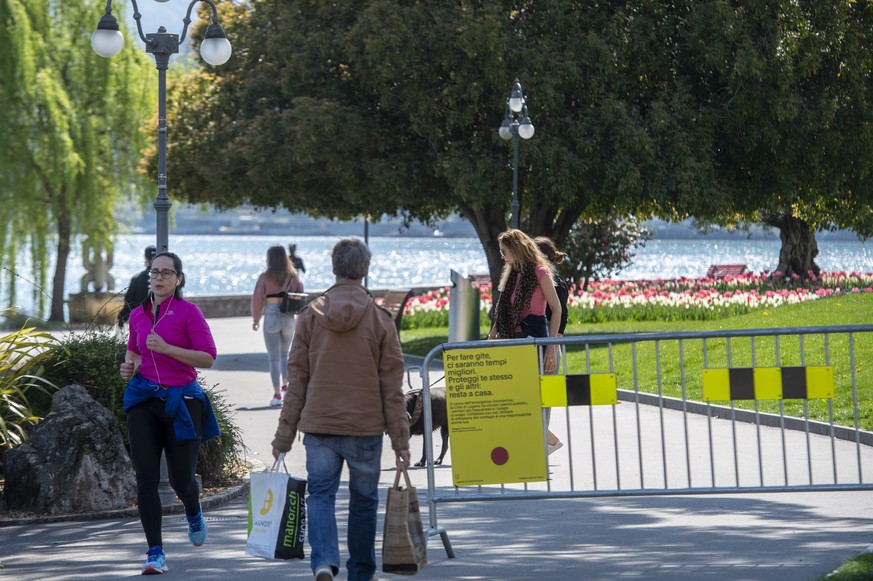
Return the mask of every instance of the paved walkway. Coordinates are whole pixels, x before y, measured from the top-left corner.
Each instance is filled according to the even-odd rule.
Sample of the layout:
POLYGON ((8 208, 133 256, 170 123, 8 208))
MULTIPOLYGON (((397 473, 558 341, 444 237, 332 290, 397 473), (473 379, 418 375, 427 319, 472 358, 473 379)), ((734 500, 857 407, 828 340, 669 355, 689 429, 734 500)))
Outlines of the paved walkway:
MULTIPOLYGON (((803 493, 644 497, 484 502, 439 505, 439 523, 447 528, 457 557, 448 560, 438 537, 429 540, 429 565, 416 577, 423 580, 636 579, 747 581, 812 580, 835 569, 846 558, 865 550, 873 541, 873 492, 819 492, 803 493)), ((27 524, 0 528, 0 577, 19 580, 66 579, 120 579, 138 576, 146 547, 139 520, 128 516, 116 519, 27 524)), ((206 511, 211 533, 205 546, 196 549, 188 543, 182 515, 164 516, 165 545, 171 577, 182 579, 312 579, 308 561, 279 562, 245 556, 247 499, 240 497, 206 511)), ((215 366, 204 373, 209 385, 217 384, 234 410, 252 461, 263 464, 271 462, 270 447, 279 409, 268 407, 271 391, 261 333, 252 332, 249 318, 210 319, 220 354, 215 366)), ((383 495, 394 479, 393 456, 386 441, 381 489, 383 495)), ((303 444, 296 444, 287 461, 290 471, 303 475, 303 444)), ((345 535, 347 496, 341 487, 339 523, 341 538, 345 535)), ((410 473, 421 495, 426 487, 426 471, 419 469, 410 473)), ((450 481, 450 466, 437 469, 438 481, 450 481)), ((422 439, 413 438, 412 458, 421 453, 422 439)), ((383 580, 402 577, 378 573, 383 580)), ((451 464, 451 450, 445 464, 451 464)))

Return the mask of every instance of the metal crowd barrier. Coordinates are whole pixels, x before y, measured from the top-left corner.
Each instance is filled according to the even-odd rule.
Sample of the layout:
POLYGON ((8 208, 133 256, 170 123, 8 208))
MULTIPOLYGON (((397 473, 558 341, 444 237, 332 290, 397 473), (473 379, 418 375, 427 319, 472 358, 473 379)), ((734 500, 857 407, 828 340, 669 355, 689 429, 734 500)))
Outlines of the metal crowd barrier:
MULTIPOLYGON (((447 530, 438 524, 438 504, 454 502, 586 497, 873 489, 873 433, 859 429, 861 413, 870 414, 871 401, 859 401, 858 385, 873 386, 873 325, 569 337, 444 343, 427 354, 421 370, 423 397, 430 402, 431 365, 446 352, 516 345, 561 345, 562 357, 558 374, 588 376, 613 373, 617 404, 552 407, 551 429, 562 439, 564 447, 548 457, 549 475, 545 482, 456 487, 446 482, 447 468, 435 469, 430 406, 424 406, 424 442, 427 464, 429 520, 428 537, 440 535, 449 558, 454 557, 447 530), (835 418, 834 399, 850 404, 851 412, 835 418), (622 372, 616 373, 616 362, 625 362, 622 372)), ((538 348, 540 381, 543 377, 542 350, 538 348)))

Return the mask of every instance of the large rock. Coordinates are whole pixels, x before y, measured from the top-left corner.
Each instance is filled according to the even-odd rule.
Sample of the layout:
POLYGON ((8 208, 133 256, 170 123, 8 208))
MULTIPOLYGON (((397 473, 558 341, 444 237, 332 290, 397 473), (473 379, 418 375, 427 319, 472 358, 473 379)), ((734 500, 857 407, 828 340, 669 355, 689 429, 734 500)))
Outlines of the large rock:
POLYGON ((135 475, 116 420, 110 411, 95 401, 82 386, 74 385, 61 389, 54 395, 51 410, 47 417, 32 429, 26 442, 3 454, 3 464, 5 475, 5 497, 8 508, 44 514, 61 514, 73 512, 104 510, 127 507, 135 503, 136 495, 135 475))

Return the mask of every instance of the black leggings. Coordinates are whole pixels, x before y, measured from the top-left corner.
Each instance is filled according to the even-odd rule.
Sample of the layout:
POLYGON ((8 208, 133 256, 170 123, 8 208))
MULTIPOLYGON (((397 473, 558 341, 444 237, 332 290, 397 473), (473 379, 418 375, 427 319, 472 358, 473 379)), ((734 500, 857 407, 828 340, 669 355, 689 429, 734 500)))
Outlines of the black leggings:
POLYGON ((127 420, 131 457, 135 469, 137 482, 137 501, 140 518, 149 546, 162 546, 161 526, 162 522, 162 507, 158 491, 161 453, 165 452, 170 485, 184 505, 186 515, 195 515, 200 510, 199 491, 195 474, 202 434, 203 403, 197 399, 183 399, 193 421, 198 439, 181 442, 176 439, 173 423, 164 413, 165 401, 159 398, 151 398, 127 411, 127 420))

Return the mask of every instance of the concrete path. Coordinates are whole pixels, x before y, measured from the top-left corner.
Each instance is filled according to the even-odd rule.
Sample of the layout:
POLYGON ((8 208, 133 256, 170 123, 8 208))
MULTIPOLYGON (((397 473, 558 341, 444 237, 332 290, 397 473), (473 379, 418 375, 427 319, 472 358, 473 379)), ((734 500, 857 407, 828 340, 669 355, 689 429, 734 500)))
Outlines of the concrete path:
MULTIPOLYGON (((447 529, 457 558, 448 560, 438 536, 429 541, 429 564, 416 578, 477 580, 632 579, 760 581, 771 580, 813 580, 835 569, 845 559, 864 550, 873 543, 873 492, 837 492, 532 500, 441 504, 438 522, 447 529)), ((0 528, 0 577, 19 580, 68 579, 118 579, 138 577, 146 548, 141 526, 135 516, 115 519, 23 524, 0 528)), ((210 319, 220 354, 215 366, 203 373, 210 385, 217 384, 231 406, 253 462, 260 467, 271 462, 270 448, 279 410, 268 406, 271 390, 261 333, 252 332, 249 318, 210 319)), ((188 544, 183 516, 164 516, 165 545, 171 577, 181 579, 312 579, 308 561, 279 562, 245 556, 247 500, 242 497, 206 511, 210 529, 209 540, 197 549, 188 544)), ((394 478, 394 459, 386 439, 381 485, 382 497, 394 478)), ((286 461, 292 473, 304 475, 304 446, 297 443, 286 461)), ((342 486, 338 503, 341 540, 345 534, 347 494, 342 486)), ((427 484, 426 471, 418 468, 410 473, 423 501, 427 484)), ((559 475, 570 458, 560 456, 561 450, 550 469, 559 475)), ((436 470, 439 483, 450 483, 449 465, 436 470)), ((422 439, 413 438, 412 457, 420 455, 422 439)), ((578 450, 577 464, 584 464, 584 446, 578 450)), ((383 580, 402 577, 378 573, 383 580)), ((340 545, 345 559, 345 542, 340 545)))

